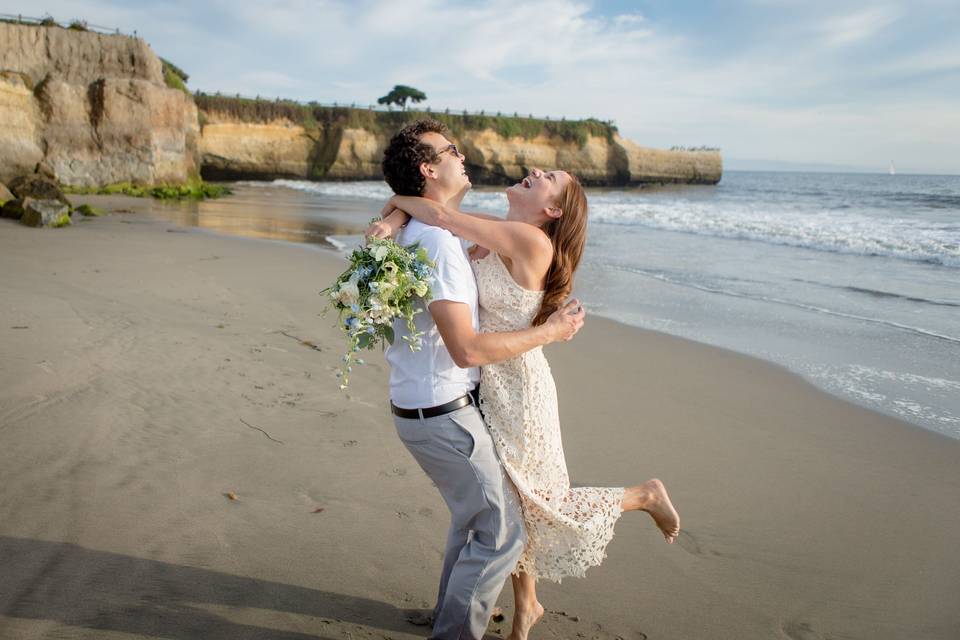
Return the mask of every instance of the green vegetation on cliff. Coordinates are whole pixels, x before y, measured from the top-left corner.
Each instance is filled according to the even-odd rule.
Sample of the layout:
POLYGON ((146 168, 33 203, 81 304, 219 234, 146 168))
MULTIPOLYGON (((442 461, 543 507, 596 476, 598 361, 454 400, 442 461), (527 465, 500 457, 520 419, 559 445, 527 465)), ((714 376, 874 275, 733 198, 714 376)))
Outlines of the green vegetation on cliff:
POLYGON ((594 119, 576 120, 554 120, 497 114, 496 115, 442 112, 432 112, 428 110, 379 111, 371 109, 348 107, 332 107, 281 100, 254 99, 204 94, 199 92, 193 96, 200 111, 224 113, 245 122, 269 122, 285 119, 309 129, 351 128, 364 129, 372 133, 390 135, 407 123, 428 116, 444 123, 456 137, 467 131, 491 129, 505 138, 516 137, 531 139, 541 136, 556 137, 583 145, 589 136, 603 137, 610 141, 618 129, 611 123, 594 119))
POLYGON ((177 66, 164 58, 160 58, 165 83, 168 87, 180 90, 189 95, 190 93, 186 86, 189 75, 177 66))

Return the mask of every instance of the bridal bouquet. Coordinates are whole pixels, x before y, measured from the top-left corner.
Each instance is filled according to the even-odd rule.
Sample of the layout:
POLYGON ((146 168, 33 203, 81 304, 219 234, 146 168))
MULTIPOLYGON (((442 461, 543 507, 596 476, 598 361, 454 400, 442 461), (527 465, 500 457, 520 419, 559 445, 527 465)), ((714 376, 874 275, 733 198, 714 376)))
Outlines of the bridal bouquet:
POLYGON ((355 354, 362 349, 369 349, 385 341, 392 344, 395 336, 392 325, 395 318, 404 318, 410 334, 403 337, 411 350, 419 350, 423 333, 417 331, 413 317, 422 310, 414 308, 415 298, 430 299, 429 279, 434 265, 429 259, 425 250, 416 245, 404 247, 389 239, 368 238, 368 245, 354 249, 349 258, 351 266, 340 275, 332 286, 323 290, 339 313, 340 325, 347 337, 347 349, 339 375, 342 389, 346 389, 353 364, 364 364, 355 354))

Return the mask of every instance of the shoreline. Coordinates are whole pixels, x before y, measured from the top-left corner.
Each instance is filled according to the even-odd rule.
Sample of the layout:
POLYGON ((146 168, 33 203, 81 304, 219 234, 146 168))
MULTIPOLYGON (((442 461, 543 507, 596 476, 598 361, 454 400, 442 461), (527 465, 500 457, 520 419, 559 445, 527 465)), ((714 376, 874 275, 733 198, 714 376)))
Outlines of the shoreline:
MULTIPOLYGON (((311 246, 339 255, 342 250, 338 237, 357 238, 364 225, 356 223, 372 213, 372 203, 333 194, 323 195, 319 202, 315 193, 302 191, 284 184, 253 187, 246 183, 230 184, 237 192, 226 199, 201 202, 167 202, 121 196, 74 196, 79 201, 105 207, 122 205, 121 209, 137 211, 184 226, 234 237, 255 237, 311 246), (301 212, 290 218, 271 211, 267 220, 260 220, 264 207, 270 207, 275 193, 279 191, 281 208, 301 212)), ((624 309, 617 313, 602 303, 591 311, 593 317, 601 317, 635 328, 678 337, 703 345, 724 349, 786 369, 825 393, 865 409, 875 411, 913 426, 960 441, 960 431, 955 436, 948 424, 930 423, 921 419, 922 414, 911 414, 894 405, 877 402, 870 393, 838 382, 834 377, 816 373, 795 362, 781 361, 747 349, 744 345, 723 345, 693 336, 683 336, 654 327, 646 327, 621 319, 624 309)), ((582 274, 581 280, 591 274, 582 274)))
MULTIPOLYGON (((275 638, 425 637, 427 630, 404 622, 405 610, 432 607, 446 524, 446 508, 394 433, 386 403, 386 363, 374 352, 343 395, 334 376, 344 342, 329 316, 322 319, 320 291, 343 266, 335 254, 182 229, 149 216, 116 213, 61 230, 32 229, 0 219, 0 265, 8 275, 0 286, 6 304, 0 311, 0 435, 0 559, 6 571, 0 589, 0 634, 33 639, 63 633, 78 637, 234 637, 265 632, 275 638)), ((666 545, 644 513, 622 518, 604 564, 580 580, 541 584, 540 595, 548 613, 536 634, 564 637, 744 637, 953 638, 960 629, 953 596, 960 588, 955 570, 960 514, 950 506, 960 501, 960 442, 830 396, 782 367, 721 349, 594 317, 574 341, 546 347, 558 386, 566 455, 573 485, 619 485, 663 478, 681 515, 683 532, 677 545, 666 545)), ((508 585, 499 599, 509 618, 511 595, 508 585)))

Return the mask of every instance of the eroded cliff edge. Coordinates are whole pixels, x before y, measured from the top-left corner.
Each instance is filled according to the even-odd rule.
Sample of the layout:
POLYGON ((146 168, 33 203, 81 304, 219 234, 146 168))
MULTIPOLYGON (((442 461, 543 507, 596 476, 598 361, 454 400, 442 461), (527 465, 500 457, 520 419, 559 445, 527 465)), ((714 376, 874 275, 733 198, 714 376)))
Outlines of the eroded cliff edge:
POLYGON ((134 182, 143 184, 182 183, 199 173, 197 146, 199 127, 196 105, 188 94, 165 86, 160 60, 142 39, 49 27, 0 23, 0 182, 32 171, 42 160, 62 183, 74 186, 99 186, 121 182, 134 182))
MULTIPOLYGON (((233 108, 222 99, 206 101, 201 95, 198 100, 201 116, 200 152, 203 177, 211 179, 269 179, 282 177, 318 180, 357 180, 381 178, 380 159, 390 136, 406 121, 421 115, 408 112, 387 113, 344 108, 315 108, 304 117, 295 110, 285 117, 267 110, 261 115, 249 110, 233 108)), ((715 184, 722 177, 722 160, 719 151, 669 151, 643 147, 619 136, 614 129, 581 132, 577 135, 562 135, 545 127, 544 131, 511 136, 484 124, 484 118, 432 114, 450 125, 452 138, 463 151, 471 178, 478 184, 501 184, 519 180, 533 167, 560 167, 576 173, 585 184, 600 186, 623 186, 653 183, 715 184)))

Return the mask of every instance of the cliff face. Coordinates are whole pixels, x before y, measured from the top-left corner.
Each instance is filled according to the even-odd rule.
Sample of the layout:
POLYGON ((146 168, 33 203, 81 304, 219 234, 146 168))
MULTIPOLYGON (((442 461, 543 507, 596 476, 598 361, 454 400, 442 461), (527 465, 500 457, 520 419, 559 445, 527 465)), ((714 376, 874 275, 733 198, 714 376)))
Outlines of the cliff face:
MULTIPOLYGON (((381 179, 381 156, 390 136, 416 113, 386 112, 200 97, 201 111, 189 95, 165 85, 161 62, 145 42, 137 38, 45 27, 0 23, 0 182, 30 172, 42 160, 62 183, 75 186, 96 186, 127 181, 144 184, 181 183, 200 173, 211 179, 268 179, 281 177, 345 180, 381 179)), ((630 185, 661 182, 714 183, 721 178, 722 164, 719 152, 677 152, 644 148, 618 136, 610 126, 594 121, 571 123, 463 115, 435 114, 449 125, 452 137, 463 150, 471 177, 477 185, 517 182, 533 167, 570 169, 589 185, 630 185)))
POLYGON ((134 38, 62 29, 0 23, 0 181, 31 171, 38 161, 44 161, 65 185, 92 186, 128 181, 149 184, 168 182, 179 183, 198 173, 197 145, 199 133, 197 108, 189 96, 164 85, 161 62, 144 41, 134 38))
MULTIPOLYGON (((201 165, 204 177, 212 179, 239 179, 288 177, 306 179, 360 180, 381 178, 380 161, 390 133, 333 125, 307 127, 284 118, 263 122, 246 122, 232 114, 209 110, 201 112, 204 120, 200 140, 201 165)), ((575 173, 584 183, 592 185, 634 185, 646 183, 717 183, 721 178, 722 164, 719 152, 668 151, 646 148, 615 135, 610 139, 589 134, 584 141, 573 141, 554 136, 506 137, 488 128, 480 130, 467 130, 452 136, 464 153, 471 177, 476 184, 512 183, 526 175, 531 167, 562 168, 575 173)))

